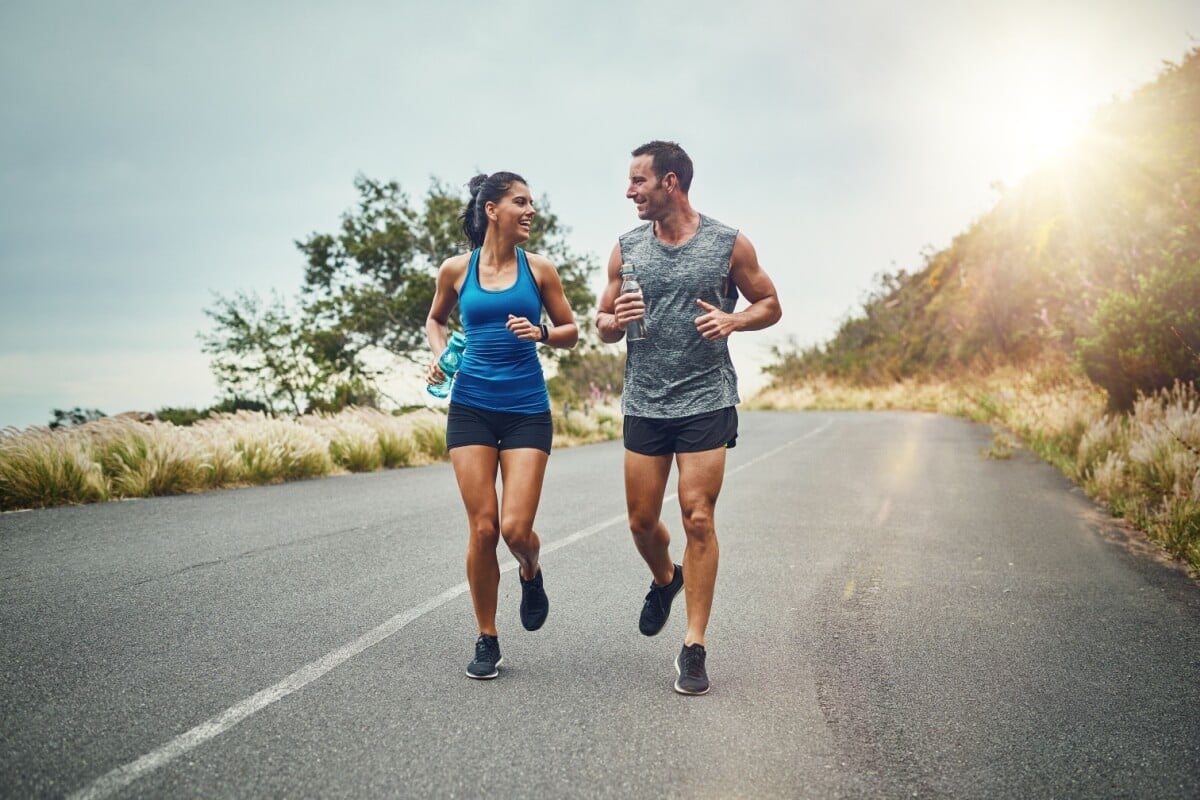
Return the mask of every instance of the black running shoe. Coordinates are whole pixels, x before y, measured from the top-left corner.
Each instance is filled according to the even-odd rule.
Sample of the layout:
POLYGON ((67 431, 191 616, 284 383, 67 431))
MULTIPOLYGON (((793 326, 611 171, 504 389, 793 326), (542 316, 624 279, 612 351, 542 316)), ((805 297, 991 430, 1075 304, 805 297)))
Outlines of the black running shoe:
POLYGON ((543 574, 539 565, 539 570, 532 580, 527 581, 520 577, 522 596, 520 607, 521 622, 526 630, 535 631, 542 627, 548 614, 549 602, 543 588, 543 574))
POLYGON ((503 663, 497 637, 482 634, 478 637, 475 647, 475 658, 468 666, 466 672, 467 676, 476 679, 491 679, 498 676, 498 667, 503 663))
POLYGON ((676 692, 687 695, 701 695, 707 693, 710 686, 705 667, 706 653, 704 646, 699 644, 695 644, 691 646, 684 645, 676 660, 675 665, 678 676, 674 686, 676 692))
POLYGON ((673 577, 670 583, 664 586, 660 586, 652 582, 650 589, 645 599, 639 622, 639 628, 642 634, 649 636, 653 636, 660 632, 665 625, 669 617, 673 599, 683 586, 683 573, 681 564, 675 564, 673 577))

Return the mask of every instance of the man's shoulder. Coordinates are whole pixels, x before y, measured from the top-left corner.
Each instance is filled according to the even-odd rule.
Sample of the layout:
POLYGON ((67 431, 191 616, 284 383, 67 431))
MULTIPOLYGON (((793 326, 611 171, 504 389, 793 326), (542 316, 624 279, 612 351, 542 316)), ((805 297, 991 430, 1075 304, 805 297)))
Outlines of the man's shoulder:
POLYGON ((739 233, 739 229, 733 226, 728 225, 708 215, 701 214, 702 225, 706 224, 716 230, 722 233, 735 236, 739 233))
POLYGON ((622 243, 633 241, 645 237, 648 233, 652 233, 653 222, 645 222, 627 231, 619 236, 619 241, 622 243))

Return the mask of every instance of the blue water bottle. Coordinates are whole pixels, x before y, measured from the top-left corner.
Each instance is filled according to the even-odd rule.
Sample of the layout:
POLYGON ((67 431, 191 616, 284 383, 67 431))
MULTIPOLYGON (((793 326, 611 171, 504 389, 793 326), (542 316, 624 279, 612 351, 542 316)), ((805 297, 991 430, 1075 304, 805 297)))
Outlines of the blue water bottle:
POLYGON ((429 394, 439 398, 445 398, 449 396, 454 377, 459 369, 467 341, 465 335, 457 331, 451 334, 447 347, 438 359, 438 366, 446 377, 444 381, 438 384, 427 384, 429 394))

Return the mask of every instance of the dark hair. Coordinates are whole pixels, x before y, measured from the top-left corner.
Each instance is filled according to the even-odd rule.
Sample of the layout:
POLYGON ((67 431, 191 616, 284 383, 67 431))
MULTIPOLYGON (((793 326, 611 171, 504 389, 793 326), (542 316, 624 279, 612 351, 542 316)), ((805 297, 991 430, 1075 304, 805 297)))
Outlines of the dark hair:
POLYGON ((508 191, 513 183, 527 184, 524 178, 512 172, 498 172, 490 175, 478 174, 469 181, 468 186, 471 196, 460 216, 464 232, 473 249, 482 246, 487 228, 488 220, 484 209, 487 202, 498 202, 508 191))
POLYGON ((680 187, 685 194, 689 191, 693 176, 693 162, 680 145, 674 142, 655 140, 637 148, 631 153, 635 157, 646 155, 652 155, 652 168, 657 178, 661 181, 666 174, 672 172, 676 174, 680 187))

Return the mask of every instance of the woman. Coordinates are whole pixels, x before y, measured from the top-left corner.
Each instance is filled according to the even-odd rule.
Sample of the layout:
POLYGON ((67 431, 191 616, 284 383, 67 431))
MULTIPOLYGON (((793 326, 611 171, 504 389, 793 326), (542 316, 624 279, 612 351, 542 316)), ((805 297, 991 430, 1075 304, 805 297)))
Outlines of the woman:
POLYGON ((571 349, 578 341, 578 329, 554 264, 543 256, 525 252, 516 245, 528 240, 535 211, 527 183, 517 174, 504 172, 474 177, 469 183, 471 198, 460 218, 473 251, 449 258, 439 268, 434 297, 425 327, 434 358, 426 378, 431 385, 446 379, 436 361, 448 344, 447 319, 457 303, 468 345, 453 385, 447 422, 446 442, 468 517, 469 533, 466 567, 479 634, 466 675, 478 679, 494 679, 502 662, 495 620, 500 572, 496 553, 500 536, 518 563, 522 595, 520 613, 523 626, 531 631, 541 628, 549 609, 539 562, 540 541, 533 527, 553 435, 548 395, 536 348, 540 344, 571 349), (497 468, 501 475, 502 497, 498 500, 496 490, 497 468), (552 325, 539 324, 543 306, 552 325))

